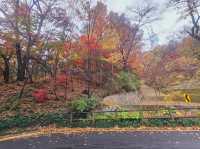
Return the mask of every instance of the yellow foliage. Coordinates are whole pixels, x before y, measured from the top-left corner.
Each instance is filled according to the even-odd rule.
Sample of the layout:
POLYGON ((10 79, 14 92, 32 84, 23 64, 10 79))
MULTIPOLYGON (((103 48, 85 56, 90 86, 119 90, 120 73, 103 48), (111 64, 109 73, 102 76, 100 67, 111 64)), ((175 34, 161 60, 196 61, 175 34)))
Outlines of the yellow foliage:
POLYGON ((80 54, 79 56, 78 54, 74 52, 74 53, 71 54, 69 58, 69 59, 74 60, 76 60, 80 58, 80 54))
POLYGON ((63 53, 59 53, 59 59, 61 60, 65 59, 64 54, 63 53))
POLYGON ((112 53, 108 59, 105 60, 111 63, 115 64, 119 62, 120 59, 121 61, 121 55, 120 54, 115 52, 116 53, 112 53))
POLYGON ((117 37, 110 37, 112 38, 107 38, 105 41, 105 39, 102 41, 101 42, 102 48, 105 49, 116 49, 118 44, 117 45, 118 41, 117 37))
POLYGON ((107 27, 106 33, 105 31, 104 37, 101 41, 100 44, 101 44, 103 49, 110 49, 110 50, 118 48, 117 47, 119 42, 119 38, 118 34, 115 30, 108 28, 107 27))
POLYGON ((164 99, 164 100, 168 102, 175 101, 183 101, 183 94, 179 91, 176 91, 172 92, 166 95, 164 99))
POLYGON ((50 60, 49 62, 48 60, 48 64, 54 64, 54 60, 50 60))

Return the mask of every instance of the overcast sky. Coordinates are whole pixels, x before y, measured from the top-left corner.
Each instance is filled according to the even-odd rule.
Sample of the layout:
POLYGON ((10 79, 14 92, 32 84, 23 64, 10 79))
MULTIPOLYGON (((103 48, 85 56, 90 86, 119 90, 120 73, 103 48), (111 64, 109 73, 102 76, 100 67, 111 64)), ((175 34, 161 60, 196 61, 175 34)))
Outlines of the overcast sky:
MULTIPOLYGON (((165 44, 180 32, 185 24, 186 23, 182 21, 182 22, 178 19, 179 17, 175 10, 171 9, 166 9, 166 2, 169 0, 102 0, 105 1, 107 3, 109 11, 110 10, 120 13, 127 13, 128 11, 127 7, 130 7, 135 5, 139 2, 144 1, 148 1, 151 3, 156 3, 157 6, 160 12, 160 18, 162 18, 158 21, 153 23, 150 28, 147 29, 145 33, 145 39, 149 39, 149 33, 151 33, 151 28, 157 35, 157 43, 160 44, 165 44)), ((2 0, 0 0, 1 3, 2 0)), ((149 42, 149 41, 150 40, 146 41, 149 42)))
MULTIPOLYGON (((183 22, 180 23, 179 17, 175 10, 169 9, 165 9, 166 7, 165 2, 166 4, 167 0, 154 0, 154 2, 155 2, 160 11, 160 13, 159 13, 161 18, 160 20, 152 24, 152 28, 154 32, 158 35, 158 42, 159 44, 163 44, 170 40, 175 34, 179 32, 181 27, 181 30, 184 24, 183 22)), ((112 10, 116 12, 127 13, 127 7, 130 7, 135 5, 139 0, 107 0, 107 2, 109 10, 112 10)), ((148 0, 150 1, 152 2, 153 0, 148 0)), ((145 1, 149 1, 147 0, 145 0, 145 1)))

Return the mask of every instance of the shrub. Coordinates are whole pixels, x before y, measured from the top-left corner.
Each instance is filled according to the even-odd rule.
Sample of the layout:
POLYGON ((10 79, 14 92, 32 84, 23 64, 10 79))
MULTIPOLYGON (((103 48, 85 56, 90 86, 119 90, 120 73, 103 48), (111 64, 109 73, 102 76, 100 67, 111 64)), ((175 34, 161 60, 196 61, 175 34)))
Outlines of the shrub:
POLYGON ((123 90, 127 92, 134 91, 138 90, 140 86, 140 82, 137 76, 137 75, 132 72, 121 71, 117 76, 116 79, 117 84, 120 90, 123 90))
POLYGON ((199 127, 200 125, 200 119, 198 118, 186 119, 179 118, 175 119, 168 119, 170 118, 163 119, 157 118, 159 119, 146 119, 138 118, 138 114, 134 113, 135 117, 136 118, 130 117, 123 118, 119 117, 115 119, 110 115, 105 117, 97 118, 95 117, 94 121, 90 119, 86 119, 87 117, 83 118, 78 117, 78 119, 73 119, 73 121, 69 121, 71 113, 35 113, 29 116, 17 115, 13 117, 8 117, 5 119, 1 119, 0 122, 0 135, 2 135, 2 133, 6 133, 7 130, 15 128, 25 128, 33 126, 47 126, 53 124, 54 124, 58 127, 82 127, 82 128, 86 127, 107 128, 118 126, 119 127, 138 127, 142 126, 155 127, 174 127, 179 126, 190 127, 195 126, 199 127))
POLYGON ((56 85, 65 85, 68 79, 68 76, 65 74, 61 74, 57 76, 56 81, 56 85))
POLYGON ((80 97, 77 99, 73 101, 72 102, 70 105, 70 106, 72 110, 72 111, 77 112, 88 112, 92 110, 97 107, 98 103, 96 99, 97 98, 93 96, 89 98, 88 98, 84 96, 80 97))
POLYGON ((46 102, 44 101, 48 100, 48 94, 46 90, 44 89, 38 89, 36 90, 32 93, 33 98, 34 97, 36 101, 36 102, 41 103, 46 102))

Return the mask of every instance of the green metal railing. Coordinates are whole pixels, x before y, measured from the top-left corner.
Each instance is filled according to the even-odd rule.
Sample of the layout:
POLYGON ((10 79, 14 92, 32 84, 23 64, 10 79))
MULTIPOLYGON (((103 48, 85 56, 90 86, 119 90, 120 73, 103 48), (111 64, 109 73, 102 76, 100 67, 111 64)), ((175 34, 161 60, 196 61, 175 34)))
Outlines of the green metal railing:
POLYGON ((68 113, 65 114, 67 121, 68 124, 73 127, 75 123, 82 122, 88 123, 88 126, 92 126, 95 127, 96 122, 104 122, 104 123, 113 121, 113 123, 121 121, 121 122, 130 121, 137 121, 154 120, 158 120, 162 121, 163 120, 188 119, 200 119, 200 108, 198 107, 178 107, 174 108, 170 107, 161 107, 157 109, 147 109, 149 108, 143 109, 128 110, 116 111, 100 111, 86 112, 78 113, 74 112, 68 113))
POLYGON ((17 115, 13 117, 7 117, 6 119, 0 120, 0 131, 2 131, 14 128, 24 128, 37 125, 38 126, 47 126, 55 123, 59 127, 83 127, 106 128, 118 126, 121 127, 138 127, 142 125, 145 126, 200 126, 200 108, 198 107, 161 107, 154 109, 149 107, 143 108, 140 107, 133 110, 109 111, 101 111, 83 112, 79 113, 73 112, 69 112, 47 113, 35 113, 29 116, 17 115))

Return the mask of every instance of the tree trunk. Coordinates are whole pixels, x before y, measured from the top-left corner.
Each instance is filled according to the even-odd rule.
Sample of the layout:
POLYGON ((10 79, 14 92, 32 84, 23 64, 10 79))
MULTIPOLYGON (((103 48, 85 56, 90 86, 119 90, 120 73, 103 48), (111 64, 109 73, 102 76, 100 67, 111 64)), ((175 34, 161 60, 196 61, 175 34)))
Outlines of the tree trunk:
POLYGON ((88 93, 86 93, 89 99, 91 96, 91 86, 92 78, 91 65, 91 59, 89 58, 88 57, 87 62, 86 76, 87 86, 87 91, 86 92, 88 93))
POLYGON ((21 48, 20 43, 16 43, 16 51, 17 65, 17 81, 24 81, 25 79, 25 69, 24 64, 22 58, 22 52, 21 48))
POLYGON ((31 83, 33 83, 33 74, 32 61, 29 65, 29 58, 27 63, 26 61, 27 65, 26 63, 26 70, 28 78, 28 82, 31 83))
POLYGON ((28 77, 27 75, 28 79, 28 83, 33 83, 33 79, 32 72, 33 74, 32 69, 33 68, 27 68, 27 73, 28 77))
POLYGON ((128 64, 127 60, 123 60, 123 71, 128 72, 129 70, 128 64))
POLYGON ((8 58, 3 58, 4 60, 4 68, 3 72, 4 80, 5 83, 9 83, 10 73, 10 63, 8 58))

